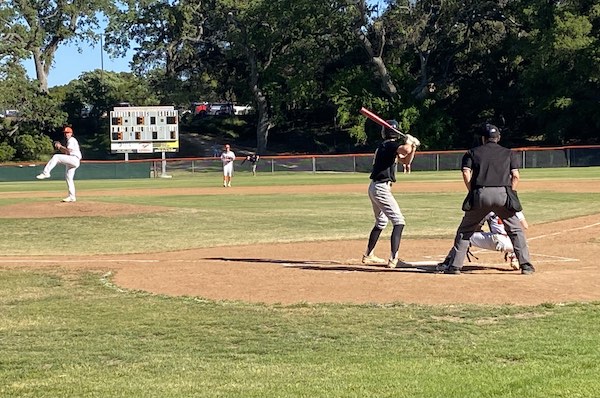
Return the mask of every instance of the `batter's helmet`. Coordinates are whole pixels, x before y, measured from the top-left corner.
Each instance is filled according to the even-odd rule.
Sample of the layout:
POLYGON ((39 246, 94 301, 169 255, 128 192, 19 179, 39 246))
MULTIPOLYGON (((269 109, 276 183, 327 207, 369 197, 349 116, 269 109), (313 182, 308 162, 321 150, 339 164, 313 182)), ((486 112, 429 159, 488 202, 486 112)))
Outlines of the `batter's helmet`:
MULTIPOLYGON (((382 127, 381 134, 383 139, 396 139, 401 137, 399 136, 401 136, 399 132, 385 127, 382 127)), ((399 130, 399 125, 397 121, 395 120, 387 120, 387 123, 393 127, 397 130, 399 130)))
POLYGON ((495 139, 500 137, 500 129, 494 125, 487 123, 486 123, 481 130, 481 135, 486 138, 491 139, 495 139))

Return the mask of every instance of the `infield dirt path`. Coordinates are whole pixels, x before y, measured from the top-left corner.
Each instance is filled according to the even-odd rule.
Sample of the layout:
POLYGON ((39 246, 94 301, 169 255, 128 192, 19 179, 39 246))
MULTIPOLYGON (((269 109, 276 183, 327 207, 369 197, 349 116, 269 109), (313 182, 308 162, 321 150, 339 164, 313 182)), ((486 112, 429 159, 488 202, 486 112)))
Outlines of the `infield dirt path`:
MULTIPOLYGON (((172 252, 128 255, 74 256, 67 258, 0 256, 0 267, 37 267, 46 266, 97 270, 111 273, 115 284, 124 288, 176 296, 192 296, 215 300, 235 300, 252 302, 289 304, 301 302, 316 303, 387 303, 398 302, 428 304, 534 304, 600 300, 600 214, 540 225, 533 223, 528 231, 530 249, 537 272, 530 276, 522 275, 505 264, 500 253, 481 251, 475 253, 480 259, 466 265, 462 275, 441 275, 432 273, 434 266, 448 251, 451 240, 436 240, 402 239, 401 255, 409 265, 394 270, 360 265, 360 259, 366 241, 330 241, 199 249, 172 252)), ((85 201, 86 196, 114 196, 116 191, 90 191, 81 193, 79 202, 72 204, 48 202, 0 207, 0 217, 52 217, 58 207, 62 216, 120 215, 129 213, 158 211, 158 208, 85 201)), ((237 187, 231 189, 240 194, 249 193, 364 192, 367 186, 359 185, 264 187, 260 189, 237 187)), ((571 192, 600 192, 600 183, 588 184, 576 181, 553 186, 549 182, 533 181, 521 185, 522 190, 563 190, 571 192)), ((118 190, 123 195, 223 194, 223 188, 180 189, 118 190)), ((413 191, 426 192, 464 191, 462 184, 455 182, 415 184, 413 191)), ((9 193, 4 197, 21 197, 22 193, 9 193)), ((388 242, 380 242, 381 251, 388 242)), ((52 196, 46 192, 38 197, 52 196)))

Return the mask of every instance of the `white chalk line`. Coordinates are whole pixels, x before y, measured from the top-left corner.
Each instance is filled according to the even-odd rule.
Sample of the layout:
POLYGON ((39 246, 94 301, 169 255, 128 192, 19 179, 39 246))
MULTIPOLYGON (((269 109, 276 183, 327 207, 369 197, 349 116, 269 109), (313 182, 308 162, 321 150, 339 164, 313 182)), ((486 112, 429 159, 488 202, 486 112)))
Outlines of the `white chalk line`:
POLYGON ((135 259, 93 259, 85 260, 87 259, 69 260, 54 260, 36 259, 24 258, 22 259, 0 259, 0 263, 25 263, 23 262, 32 263, 74 263, 79 264, 87 262, 100 263, 130 262, 135 263, 157 263, 161 260, 155 260, 147 259, 149 260, 135 259))
POLYGON ((548 237, 553 236, 555 236, 574 231, 586 229, 594 227, 600 225, 600 222, 592 224, 581 227, 573 228, 553 233, 549 234, 541 235, 530 238, 527 239, 529 240, 534 240, 548 237))
MULTIPOLYGON (((530 255, 538 257, 543 257, 550 258, 547 260, 536 260, 536 263, 559 262, 579 262, 581 259, 568 257, 556 256, 543 254, 531 253, 530 251, 530 255)), ((574 231, 587 229, 595 227, 600 226, 600 222, 580 227, 572 228, 557 232, 554 233, 535 236, 536 237, 527 238, 528 241, 540 239, 548 237, 555 236, 567 233, 574 231)), ((490 250, 478 250, 472 253, 484 253, 491 252, 490 250)), ((420 262, 413 262, 410 264, 421 265, 420 262)), ((429 262, 422 262, 422 265, 430 265, 429 262)), ((446 257, 442 255, 441 258, 443 259, 446 257)), ((429 258, 434 258, 430 256, 429 258)))

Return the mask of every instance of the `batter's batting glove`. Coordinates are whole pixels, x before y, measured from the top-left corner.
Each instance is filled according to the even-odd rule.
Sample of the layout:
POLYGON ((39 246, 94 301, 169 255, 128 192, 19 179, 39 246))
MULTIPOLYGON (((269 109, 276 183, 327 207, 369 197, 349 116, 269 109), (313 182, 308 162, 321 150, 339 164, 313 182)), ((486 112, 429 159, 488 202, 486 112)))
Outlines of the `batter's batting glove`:
POLYGON ((409 144, 415 146, 415 147, 420 145, 420 141, 415 137, 409 134, 406 134, 406 144, 409 144))

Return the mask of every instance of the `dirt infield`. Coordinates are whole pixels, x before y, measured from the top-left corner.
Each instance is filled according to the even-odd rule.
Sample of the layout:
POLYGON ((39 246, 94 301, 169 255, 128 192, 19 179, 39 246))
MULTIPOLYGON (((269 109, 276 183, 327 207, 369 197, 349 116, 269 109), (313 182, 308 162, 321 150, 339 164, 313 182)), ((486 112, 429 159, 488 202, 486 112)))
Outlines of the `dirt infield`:
MULTIPOLYGON (((482 251, 474 253, 480 258, 473 263, 467 263, 461 276, 432 274, 434 264, 443 258, 452 243, 448 240, 422 240, 406 238, 402 241, 401 254, 409 265, 394 270, 360 265, 360 259, 366 241, 330 241, 199 249, 173 252, 129 255, 75 256, 67 258, 0 256, 0 267, 47 266, 98 270, 111 273, 113 282, 120 287, 168 295, 201 297, 207 299, 289 304, 301 302, 316 303, 387 303, 398 302, 428 304, 534 304, 600 300, 600 213, 589 216, 539 225, 533 223, 528 231, 530 249, 537 272, 530 276, 522 275, 505 264, 500 253, 482 251)), ((85 196, 115 195, 114 191, 90 191, 81 194, 77 203, 43 202, 25 205, 21 204, 0 207, 0 217, 50 217, 60 209, 60 216, 90 216, 95 215, 116 216, 133 212, 153 212, 161 208, 85 201, 85 196)), ((337 185, 333 186, 308 186, 276 187, 277 192, 364 192, 366 185, 337 185)), ((425 192, 465 190, 461 183, 448 182, 444 183, 425 183, 412 189, 425 192)), ((599 192, 600 187, 577 183, 570 187, 561 182, 561 189, 571 192, 599 192)), ((177 189, 131 191, 135 195, 175 195, 177 189)), ((556 190, 545 182, 523 183, 523 189, 556 190)), ((179 194, 221 194, 223 189, 181 190, 179 194)), ((381 242, 379 250, 383 256, 387 242, 381 242)), ((249 188, 233 187, 241 195, 249 188)), ((268 193, 275 188, 266 187, 258 193, 268 193)), ((48 197, 49 193, 40 193, 38 197, 48 197)), ((254 195, 258 188, 251 188, 254 195)), ((22 197, 15 193, 12 197, 22 197)))

